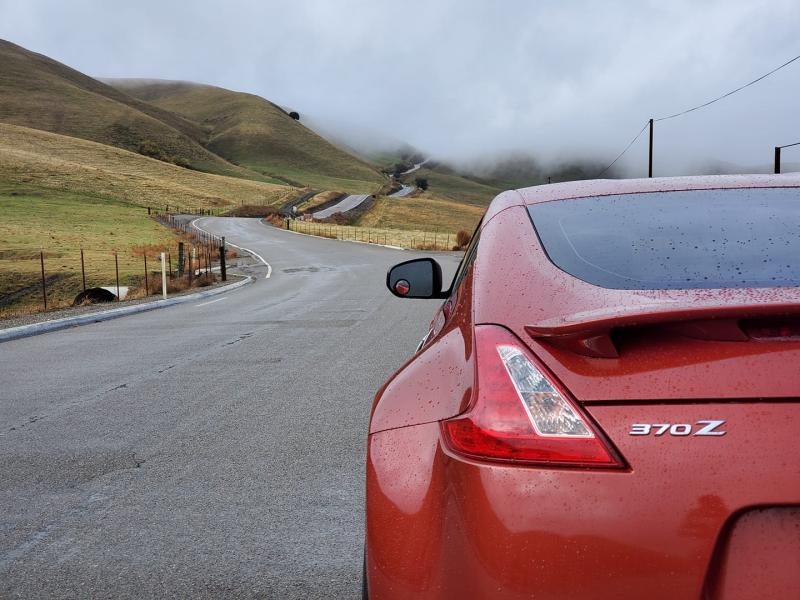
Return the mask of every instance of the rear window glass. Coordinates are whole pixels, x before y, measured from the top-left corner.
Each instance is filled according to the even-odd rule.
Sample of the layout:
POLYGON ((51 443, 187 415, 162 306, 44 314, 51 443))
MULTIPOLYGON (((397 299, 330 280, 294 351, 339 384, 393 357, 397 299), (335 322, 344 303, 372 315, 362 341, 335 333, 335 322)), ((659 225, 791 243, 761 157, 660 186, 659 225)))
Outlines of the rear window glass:
POLYGON ((608 288, 634 289, 722 288, 800 286, 800 190, 793 188, 749 189, 705 190, 633 194, 562 200, 532 205, 528 207, 536 231, 550 260, 563 271, 592 284, 608 288))

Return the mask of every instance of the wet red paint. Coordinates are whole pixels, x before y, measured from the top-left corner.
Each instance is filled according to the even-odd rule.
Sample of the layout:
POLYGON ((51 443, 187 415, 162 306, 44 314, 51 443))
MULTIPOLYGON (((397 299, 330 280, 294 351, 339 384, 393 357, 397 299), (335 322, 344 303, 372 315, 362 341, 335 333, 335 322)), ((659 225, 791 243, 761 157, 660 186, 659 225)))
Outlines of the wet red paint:
POLYGON ((490 206, 482 229, 477 258, 444 314, 438 314, 426 345, 384 385, 375 399, 368 443, 366 564, 370 598, 710 598, 717 600, 769 597, 799 597, 800 470, 795 443, 800 425, 800 341, 795 334, 800 300, 799 288, 712 290, 608 290, 580 281, 556 268, 543 252, 523 205, 562 198, 676 189, 800 186, 800 176, 765 176, 586 182, 554 185, 503 194, 490 206), (465 457, 443 442, 441 422, 471 410, 482 381, 475 349, 475 327, 482 323, 502 327, 521 342, 588 415, 625 461, 624 470, 512 465, 465 457), (699 421, 724 420, 724 436, 694 437, 699 421), (677 425, 661 434, 629 435, 634 424, 677 425), (587 343, 556 339, 563 335, 583 336, 587 343))

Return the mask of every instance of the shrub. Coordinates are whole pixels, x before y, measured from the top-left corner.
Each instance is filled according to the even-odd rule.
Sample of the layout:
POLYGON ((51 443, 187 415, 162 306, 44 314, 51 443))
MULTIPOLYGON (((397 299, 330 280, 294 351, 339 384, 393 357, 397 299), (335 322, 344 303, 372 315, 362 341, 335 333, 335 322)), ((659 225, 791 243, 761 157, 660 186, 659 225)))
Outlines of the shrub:
POLYGON ((289 112, 289 115, 292 119, 300 121, 300 116, 298 112, 292 111, 293 112, 289 112))
POLYGON ((457 232, 456 237, 457 249, 462 249, 466 247, 470 243, 471 239, 471 235, 465 230, 461 230, 457 232))
POLYGON ((419 178, 419 177, 415 179, 415 185, 419 188, 423 190, 427 190, 429 186, 428 181, 426 178, 419 178))
POLYGON ((243 206, 236 207, 227 212, 224 216, 237 217, 243 217, 266 218, 274 216, 278 216, 279 212, 275 207, 262 205, 241 205, 243 206))
POLYGON ((157 159, 162 160, 164 155, 162 151, 154 141, 150 140, 143 140, 139 145, 137 151, 142 155, 157 159))
POLYGON ((193 167, 191 163, 186 159, 181 157, 175 157, 172 162, 177 166, 188 169, 193 169, 193 167))

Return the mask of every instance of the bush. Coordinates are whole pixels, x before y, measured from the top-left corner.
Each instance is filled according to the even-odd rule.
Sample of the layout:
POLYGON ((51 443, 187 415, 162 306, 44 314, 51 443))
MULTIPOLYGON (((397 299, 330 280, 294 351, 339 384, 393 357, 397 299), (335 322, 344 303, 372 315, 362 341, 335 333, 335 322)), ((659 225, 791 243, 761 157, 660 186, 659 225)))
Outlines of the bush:
POLYGON ((469 244, 471 240, 471 236, 468 232, 464 230, 459 230, 456 235, 456 241, 458 249, 463 249, 469 244))
POLYGON ((223 216, 238 217, 243 217, 266 218, 274 216, 278 216, 279 211, 275 207, 260 205, 243 205, 230 210, 223 216))
POLYGON ((289 112, 289 115, 292 119, 300 121, 300 116, 298 112, 292 111, 293 112, 289 112))
POLYGON ((393 172, 396 177, 398 177, 403 173, 410 169, 415 165, 404 162, 396 162, 393 168, 393 172))
POLYGON ((147 139, 140 143, 137 149, 138 153, 143 155, 163 162, 170 163, 183 168, 193 169, 192 165, 186 158, 166 154, 154 141, 147 139))
POLYGON ((428 181, 426 178, 419 178, 419 177, 415 179, 415 185, 419 188, 423 190, 427 190, 429 186, 428 181))
POLYGON ((193 169, 193 167, 191 163, 186 159, 185 158, 177 157, 178 158, 174 158, 172 162, 177 166, 188 169, 193 169))
POLYGON ((139 144, 138 149, 138 153, 148 157, 155 158, 159 160, 163 160, 164 155, 162 151, 154 141, 148 140, 144 140, 139 144))

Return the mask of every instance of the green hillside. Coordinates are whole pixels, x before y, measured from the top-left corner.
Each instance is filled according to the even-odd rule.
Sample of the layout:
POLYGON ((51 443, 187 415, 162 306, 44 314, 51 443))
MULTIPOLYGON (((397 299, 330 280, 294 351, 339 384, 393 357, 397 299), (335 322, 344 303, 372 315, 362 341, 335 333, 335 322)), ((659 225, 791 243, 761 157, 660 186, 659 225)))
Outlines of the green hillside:
POLYGON ((291 117, 276 105, 258 96, 195 83, 128 79, 106 81, 132 96, 191 120, 210 133, 207 148, 226 159, 273 178, 280 179, 292 185, 304 185, 324 189, 338 189, 351 192, 373 192, 386 180, 372 166, 336 147, 291 117))
POLYGON ((439 196, 462 203, 485 207, 490 203, 493 198, 504 190, 504 188, 479 181, 472 178, 460 175, 443 166, 423 167, 404 178, 412 182, 417 178, 427 179, 430 191, 439 196))
POLYGON ((27 50, 4 40, 0 40, 0 122, 37 129, 103 143, 196 169, 225 175, 261 179, 258 175, 231 164, 203 147, 207 135, 202 128, 184 118, 143 102, 47 57, 27 50))
POLYGON ((153 207, 171 206, 186 209, 224 207, 241 203, 254 204, 281 205, 297 191, 285 186, 200 172, 183 168, 108 145, 38 130, 0 123, 0 184, 47 188, 153 207))

